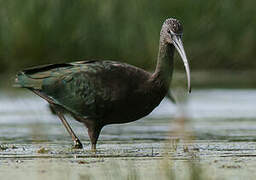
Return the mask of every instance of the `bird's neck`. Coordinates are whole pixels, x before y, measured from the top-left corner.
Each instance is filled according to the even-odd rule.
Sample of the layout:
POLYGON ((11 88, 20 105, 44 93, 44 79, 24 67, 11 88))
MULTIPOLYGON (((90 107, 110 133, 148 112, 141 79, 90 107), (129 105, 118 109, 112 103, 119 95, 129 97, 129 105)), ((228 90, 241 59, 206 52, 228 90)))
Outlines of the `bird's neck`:
POLYGON ((169 44, 165 42, 160 39, 159 50, 158 54, 158 58, 156 67, 155 71, 152 75, 152 76, 154 83, 158 84, 168 91, 169 87, 172 77, 173 69, 173 62, 174 50, 175 50, 174 46, 169 44))

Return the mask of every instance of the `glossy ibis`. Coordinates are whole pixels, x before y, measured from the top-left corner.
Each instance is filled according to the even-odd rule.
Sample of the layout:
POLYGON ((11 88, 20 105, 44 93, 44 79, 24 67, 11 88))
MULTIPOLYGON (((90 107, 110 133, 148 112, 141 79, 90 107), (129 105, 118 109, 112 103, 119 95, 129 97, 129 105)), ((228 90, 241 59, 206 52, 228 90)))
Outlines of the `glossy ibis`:
POLYGON ((191 91, 190 84, 190 71, 188 63, 181 39, 183 30, 182 26, 178 20, 170 18, 163 23, 160 35, 160 40, 158 56, 156 68, 153 73, 148 72, 140 68, 124 63, 113 61, 97 61, 93 60, 59 64, 53 64, 34 67, 18 72, 16 80, 16 86, 29 89, 39 96, 46 100, 52 107, 73 139, 75 148, 82 148, 82 144, 64 118, 63 111, 67 111, 78 121, 82 123, 87 127, 92 150, 96 150, 96 144, 101 130, 105 125, 131 122, 139 119, 149 114, 154 108, 158 106, 167 93, 172 78, 173 66, 173 59, 175 47, 182 59, 186 70, 189 92, 191 91))

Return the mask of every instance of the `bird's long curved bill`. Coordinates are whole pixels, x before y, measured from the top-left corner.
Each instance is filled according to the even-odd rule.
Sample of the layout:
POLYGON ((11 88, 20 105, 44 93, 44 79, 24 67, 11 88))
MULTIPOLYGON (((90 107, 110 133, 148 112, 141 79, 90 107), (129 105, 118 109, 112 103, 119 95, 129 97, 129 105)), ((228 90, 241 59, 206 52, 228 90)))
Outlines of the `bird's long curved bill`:
POLYGON ((173 40, 173 44, 177 50, 181 57, 183 61, 185 67, 187 78, 188 88, 189 94, 191 91, 190 76, 190 70, 188 62, 185 51, 183 45, 181 38, 182 37, 178 35, 174 35, 172 38, 173 40))

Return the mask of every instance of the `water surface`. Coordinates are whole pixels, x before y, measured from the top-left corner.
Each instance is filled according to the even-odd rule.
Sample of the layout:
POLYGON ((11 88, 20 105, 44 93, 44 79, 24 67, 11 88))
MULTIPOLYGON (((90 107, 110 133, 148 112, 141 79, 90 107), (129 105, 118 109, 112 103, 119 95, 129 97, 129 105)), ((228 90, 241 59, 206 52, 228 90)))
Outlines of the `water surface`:
POLYGON ((160 105, 149 115, 135 122, 118 125, 111 125, 104 127, 98 142, 98 149, 97 156, 108 160, 103 163, 98 159, 94 160, 95 155, 90 150, 90 146, 86 128, 81 124, 68 116, 68 120, 76 133, 82 141, 84 148, 83 150, 71 150, 72 141, 58 118, 50 112, 47 103, 42 99, 27 91, 18 91, 12 92, 2 91, 0 95, 0 141, 2 145, 0 152, 0 158, 7 169, 13 164, 17 164, 17 159, 22 161, 22 167, 29 167, 42 158, 51 164, 61 161, 64 167, 69 167, 71 163, 86 159, 90 165, 91 160, 96 164, 106 164, 108 166, 109 161, 118 159, 118 163, 124 160, 135 160, 140 163, 144 162, 141 158, 149 158, 150 163, 157 162, 169 154, 172 160, 180 162, 184 160, 188 160, 194 157, 201 160, 200 163, 206 163, 205 167, 212 166, 217 169, 221 176, 229 171, 220 171, 226 167, 234 170, 233 174, 241 174, 235 169, 242 169, 245 174, 252 170, 247 166, 252 166, 256 165, 255 161, 256 153, 256 112, 255 108, 256 96, 256 90, 204 89, 206 90, 195 90, 183 103, 173 104, 168 99, 164 99, 160 105))

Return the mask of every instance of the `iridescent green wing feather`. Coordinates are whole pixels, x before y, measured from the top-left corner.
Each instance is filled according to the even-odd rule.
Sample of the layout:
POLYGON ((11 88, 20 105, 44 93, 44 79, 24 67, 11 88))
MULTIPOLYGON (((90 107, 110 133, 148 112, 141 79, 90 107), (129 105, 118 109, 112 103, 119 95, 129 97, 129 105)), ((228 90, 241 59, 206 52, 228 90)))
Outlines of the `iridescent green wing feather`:
POLYGON ((114 89, 106 79, 104 76, 106 72, 110 72, 113 63, 109 61, 102 62, 94 61, 86 61, 82 62, 78 62, 66 64, 51 65, 39 67, 34 68, 26 70, 20 73, 17 78, 19 83, 22 87, 34 89, 39 90, 43 95, 48 97, 52 99, 54 103, 63 106, 64 108, 77 115, 85 117, 99 117, 104 115, 111 107, 111 99, 114 89))
POLYGON ((58 76, 59 72, 60 73, 62 72, 57 70, 60 69, 67 70, 71 68, 72 66, 72 65, 67 63, 65 64, 54 64, 39 66, 34 67, 30 68, 24 70, 19 72, 17 75, 14 86, 17 87, 28 88, 32 88, 37 90, 41 90, 42 88, 42 84, 44 79, 54 76, 58 76))
POLYGON ((103 110, 106 111, 107 107, 105 107, 110 105, 107 103, 110 97, 110 89, 108 86, 104 86, 102 79, 98 77, 101 72, 103 67, 95 66, 88 66, 84 65, 82 66, 76 66, 71 69, 72 71, 61 76, 48 78, 43 81, 42 92, 46 94, 51 98, 58 104, 64 107, 77 115, 83 116, 94 117, 98 117, 104 114, 103 110))

